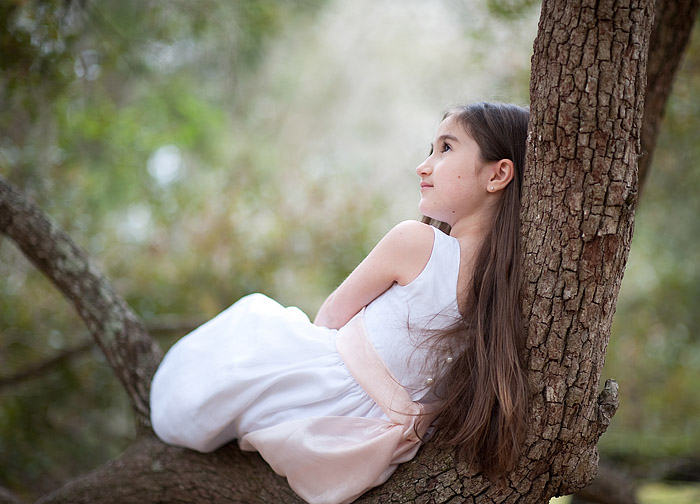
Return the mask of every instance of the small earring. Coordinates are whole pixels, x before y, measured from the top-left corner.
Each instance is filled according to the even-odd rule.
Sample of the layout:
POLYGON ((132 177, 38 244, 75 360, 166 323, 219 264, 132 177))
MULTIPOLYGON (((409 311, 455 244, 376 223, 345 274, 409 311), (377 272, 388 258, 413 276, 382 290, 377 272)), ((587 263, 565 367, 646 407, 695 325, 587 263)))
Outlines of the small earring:
POLYGON ((494 191, 494 186, 490 186, 490 191, 494 191))

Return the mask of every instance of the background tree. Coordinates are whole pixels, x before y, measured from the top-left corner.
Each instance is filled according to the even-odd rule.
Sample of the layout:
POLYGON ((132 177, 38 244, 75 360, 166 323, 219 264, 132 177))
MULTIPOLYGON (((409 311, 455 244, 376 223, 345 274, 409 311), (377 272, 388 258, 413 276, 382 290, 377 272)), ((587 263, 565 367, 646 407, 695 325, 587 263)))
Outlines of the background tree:
MULTIPOLYGON (((555 343, 566 323, 566 319, 573 311, 570 306, 585 298, 591 287, 605 286, 614 292, 621 276, 621 266, 624 262, 625 250, 629 245, 623 240, 614 244, 618 249, 609 245, 607 231, 614 225, 619 225, 621 230, 627 229, 624 220, 630 217, 629 211, 618 201, 601 200, 600 195, 607 192, 599 193, 610 180, 602 173, 613 165, 629 178, 632 172, 627 163, 616 165, 614 161, 609 163, 604 159, 607 154, 596 142, 606 141, 610 138, 622 139, 617 147, 627 154, 633 152, 640 119, 637 107, 639 88, 634 88, 629 96, 617 93, 616 89, 624 90, 626 86, 616 87, 614 72, 604 74, 609 78, 601 89, 595 73, 598 65, 606 66, 612 61, 612 69, 619 70, 629 82, 638 82, 644 55, 643 16, 639 17, 639 11, 621 12, 615 9, 620 6, 601 6, 599 11, 584 8, 580 14, 566 8, 559 12, 557 5, 544 4, 542 15, 541 32, 538 38, 540 51, 533 60, 533 116, 536 116, 537 92, 543 93, 549 98, 550 84, 537 84, 537 62, 546 62, 549 76, 556 75, 548 71, 556 69, 556 64, 561 63, 559 55, 574 55, 566 64, 558 76, 572 75, 570 81, 563 77, 562 81, 569 84, 561 93, 567 94, 569 100, 578 103, 578 108, 569 104, 559 108, 555 106, 539 109, 550 112, 555 111, 555 115, 545 118, 540 125, 544 140, 544 148, 537 140, 534 155, 540 154, 550 148, 560 148, 569 145, 584 151, 588 148, 592 151, 591 159, 584 159, 583 165, 577 173, 586 172, 587 167, 596 166, 592 172, 596 183, 583 197, 563 200, 580 204, 581 215, 577 215, 579 208, 572 212, 573 216, 559 213, 561 202, 549 206, 545 209, 552 214, 551 218, 563 217, 567 226, 577 228, 576 218, 587 216, 586 226, 596 229, 595 215, 603 216, 602 237, 578 244, 587 252, 582 258, 583 262, 575 267, 577 257, 574 249, 569 249, 560 254, 568 260, 564 273, 564 283, 547 280, 557 278, 557 267, 544 268, 545 275, 538 277, 539 290, 532 290, 529 300, 539 310, 548 303, 555 303, 564 299, 570 308, 556 309, 546 312, 552 316, 541 318, 542 312, 536 312, 535 323, 551 320, 556 321, 549 331, 532 330, 533 371, 543 371, 543 379, 537 383, 545 385, 544 393, 538 396, 545 400, 540 406, 547 412, 544 418, 551 422, 544 433, 537 429, 537 441, 530 446, 536 453, 530 452, 535 457, 540 456, 548 463, 544 465, 531 462, 530 472, 527 477, 519 480, 520 485, 514 492, 528 493, 533 499, 572 488, 591 477, 593 466, 584 464, 579 465, 581 472, 577 474, 568 474, 556 466, 568 457, 576 456, 577 451, 587 455, 590 462, 594 456, 594 447, 599 425, 580 422, 576 415, 582 412, 576 409, 581 401, 571 393, 564 402, 556 395, 564 389, 587 389, 585 407, 592 408, 591 400, 595 395, 598 379, 595 369, 588 373, 577 368, 569 368, 577 386, 569 388, 566 377, 562 380, 562 372, 570 365, 581 362, 580 352, 593 352, 593 368, 602 364, 602 349, 594 350, 575 347, 577 338, 587 341, 595 340, 598 344, 604 346, 612 312, 610 304, 600 308, 605 317, 600 318, 594 317, 601 325, 599 330, 590 330, 591 326, 584 326, 585 339, 578 332, 587 315, 595 317, 596 313, 584 313, 578 321, 570 323, 569 335, 573 348, 560 349, 555 343), (588 100, 591 96, 604 100, 612 95, 617 107, 611 112, 607 110, 593 118, 576 115, 583 107, 574 98, 580 99, 581 95, 588 100), (601 252, 601 248, 611 254, 605 258, 617 258, 617 262, 603 264, 616 273, 616 279, 601 278, 600 270, 595 269, 599 264, 594 255, 601 252), (628 40, 619 36, 632 32, 631 40, 637 41, 637 52, 631 50, 632 60, 627 66, 614 64, 622 62, 627 54, 618 50, 631 46, 624 43, 628 40), (574 33, 578 34, 570 42, 576 47, 579 42, 582 50, 570 51, 571 47, 562 42, 564 33, 571 28, 573 19, 579 19, 580 23, 574 33), (636 122, 632 120, 606 124, 606 112, 615 118, 622 111, 631 115, 625 117, 636 117, 636 122), (547 356, 539 364, 537 351, 546 345, 535 345, 539 338, 552 338, 546 342, 547 356), (581 279, 572 278, 571 271, 587 272, 590 265, 592 276, 581 279), (582 442, 570 442, 576 435, 576 429, 589 430, 582 442), (566 364, 558 368, 554 363, 559 351, 563 352, 561 362, 566 364), (619 213, 607 214, 603 208, 606 204, 619 213), (565 450, 556 445, 566 441, 562 436, 569 437, 565 450), (546 474, 550 469, 562 479, 551 478, 546 474), (562 125, 562 131, 550 129, 552 124, 562 125), (556 456, 544 458, 550 448, 556 456), (600 163, 592 161, 598 154, 603 159, 600 163), (548 432, 559 433, 551 439, 547 438, 548 432), (587 86, 582 89, 581 70, 586 77, 582 82, 587 86), (587 134, 592 135, 595 141, 592 147, 588 142, 592 139, 587 134), (566 143, 571 134, 574 138, 573 143, 566 143), (615 102, 621 96, 629 101, 615 102), (606 42, 611 42, 609 55, 606 42), (599 85, 591 91, 590 84, 599 85), (591 59, 591 48, 596 48, 591 59), (575 283, 579 289, 572 289, 575 283), (596 171, 602 166, 603 172, 596 171), (563 424, 567 429, 560 429, 563 424), (561 51, 555 49, 560 45, 561 51)), ((215 456, 204 457, 162 446, 146 437, 140 444, 126 455, 119 464, 110 466, 108 471, 99 472, 89 478, 66 489, 75 498, 77 493, 97 490, 98 483, 102 492, 114 485, 109 495, 117 496, 121 492, 137 494, 139 490, 138 483, 125 490, 119 482, 126 474, 115 469, 128 470, 129 464, 146 464, 148 470, 144 472, 151 484, 161 484, 165 492, 178 490, 169 485, 170 471, 183 471, 181 483, 192 482, 193 492, 197 484, 193 476, 201 476, 203 471, 210 475, 219 497, 230 497, 247 495, 257 489, 237 486, 233 489, 230 474, 231 466, 241 471, 260 470, 264 467, 255 456, 240 455, 235 449, 221 451, 215 456), (150 453, 147 457, 143 455, 145 450, 150 453), (158 464, 152 464, 153 460, 159 460, 158 464)), ((470 474, 467 468, 453 468, 448 455, 432 453, 429 445, 416 463, 402 469, 403 477, 398 475, 387 484, 369 495, 369 499, 395 492, 402 499, 408 500, 420 494, 426 500, 437 495, 468 494, 481 484, 482 499, 498 500, 504 498, 495 489, 482 493, 487 483, 477 477, 467 481, 466 477, 470 474), (406 481, 418 481, 412 492, 398 486, 406 485, 406 481), (419 465, 435 455, 438 462, 426 467, 419 465)), ((11 205, 14 210, 5 214, 12 217, 2 221, 10 233, 22 241, 21 235, 32 235, 17 224, 22 221, 21 214, 16 212, 23 206, 16 200, 11 205)), ((268 472, 262 472, 261 480, 271 484, 264 491, 270 496, 288 496, 286 486, 273 485, 280 480, 268 472)), ((77 283, 69 282, 69 287, 75 289, 77 285, 86 284, 85 288, 89 288, 90 280, 87 275, 79 275, 77 283)), ((562 194, 546 194, 538 194, 539 201, 546 202, 549 198, 558 199, 562 194)), ((553 248, 547 253, 536 257, 540 258, 556 258, 558 252, 553 248)), ((557 156, 551 155, 541 166, 554 166, 557 156)), ((620 188, 620 179, 617 174, 612 177, 612 189, 620 188)), ((99 339, 108 341, 106 347, 109 354, 109 338, 97 329, 99 339)), ((624 190, 634 192, 634 183, 629 179, 624 190)), ((563 226, 554 226, 549 229, 541 228, 543 232, 559 231, 563 226)), ((27 253, 38 252, 37 247, 30 242, 27 253)), ((144 391, 132 388, 132 397, 142 395, 144 391)), ((540 187, 550 185, 553 178, 545 178, 540 187)), ((7 202, 17 197, 8 192, 7 202)), ((57 255, 48 254, 50 260, 56 261, 57 255)), ((60 246, 60 250, 64 253, 71 248, 60 246)), ((571 162, 566 162, 566 170, 571 170, 571 162)), ((569 178, 563 177, 562 184, 570 182, 569 178)), ((530 272, 541 266, 531 266, 530 272)), ((69 264, 58 261, 57 266, 69 264)), ((135 335, 127 331, 128 338, 135 335)), ((565 151, 564 156, 569 155, 571 151, 565 151)), ((29 210, 28 217, 35 213, 29 210)), ((245 482, 249 485, 255 485, 250 481, 245 482)), ((591 419, 590 414, 582 416, 591 419)), ((559 101, 552 98, 555 105, 559 101)), ((607 194, 617 194, 614 190, 607 194)), ((575 187, 572 194, 577 195, 575 187)), ((120 360, 118 354, 114 361, 120 360)), ((538 215, 536 223, 541 221, 538 215)), ((571 243, 579 240, 573 239, 571 243)))

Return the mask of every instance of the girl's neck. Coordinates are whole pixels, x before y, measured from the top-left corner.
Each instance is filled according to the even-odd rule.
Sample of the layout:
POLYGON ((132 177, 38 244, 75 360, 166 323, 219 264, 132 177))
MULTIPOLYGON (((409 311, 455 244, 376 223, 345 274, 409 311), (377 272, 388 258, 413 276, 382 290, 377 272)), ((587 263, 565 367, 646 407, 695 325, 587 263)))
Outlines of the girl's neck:
POLYGON ((451 227, 450 236, 460 240, 475 241, 479 242, 487 236, 493 224, 493 208, 475 215, 471 215, 463 218, 454 223, 451 227))

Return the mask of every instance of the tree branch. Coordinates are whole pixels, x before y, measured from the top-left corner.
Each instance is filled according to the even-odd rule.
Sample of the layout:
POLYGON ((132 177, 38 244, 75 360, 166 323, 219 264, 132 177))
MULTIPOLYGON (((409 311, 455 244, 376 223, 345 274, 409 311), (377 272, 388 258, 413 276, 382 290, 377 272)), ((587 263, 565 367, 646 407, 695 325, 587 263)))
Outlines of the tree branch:
POLYGON ((102 349, 115 373, 130 397, 140 427, 150 427, 149 408, 150 380, 162 356, 161 350, 148 333, 139 318, 134 314, 96 266, 74 242, 31 201, 0 175, 0 230, 13 240, 31 262, 50 279, 74 306, 88 328, 92 336, 102 349))
MULTIPOLYGON (((44 359, 29 365, 25 368, 15 372, 0 376, 0 390, 6 387, 10 387, 31 379, 38 378, 65 363, 88 352, 95 344, 94 340, 87 336, 84 340, 74 345, 44 359)), ((156 338, 163 333, 177 333, 186 334, 205 322, 204 320, 186 319, 166 317, 162 317, 146 322, 146 330, 156 338)))
POLYGON ((6 387, 10 387, 31 379, 41 376, 57 367, 90 350, 94 344, 94 340, 87 340, 81 342, 37 363, 34 363, 25 368, 11 374, 0 377, 0 390, 6 387))
POLYGON ((639 161, 639 177, 640 193, 646 181, 668 99, 681 61, 691 35, 693 26, 697 17, 700 0, 656 0, 656 14, 650 40, 647 77, 647 86, 645 94, 645 110, 643 119, 641 139, 641 155, 639 161))
POLYGON ((144 436, 133 444, 117 459, 97 470, 71 482, 54 492, 39 499, 36 504, 105 503, 136 504, 161 502, 256 503, 277 503, 302 504, 302 500, 297 497, 287 484, 285 479, 275 474, 257 453, 242 452, 233 444, 227 445, 212 453, 203 454, 191 450, 165 445, 153 436, 144 436))

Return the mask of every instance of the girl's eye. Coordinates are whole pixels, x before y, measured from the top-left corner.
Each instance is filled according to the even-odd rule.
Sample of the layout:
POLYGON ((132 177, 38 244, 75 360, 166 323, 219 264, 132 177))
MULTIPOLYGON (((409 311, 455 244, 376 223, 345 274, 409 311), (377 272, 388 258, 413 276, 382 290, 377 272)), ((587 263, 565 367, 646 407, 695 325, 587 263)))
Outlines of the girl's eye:
POLYGON ((446 143, 445 142, 442 146, 441 152, 446 152, 451 150, 451 148, 450 144, 446 143))

